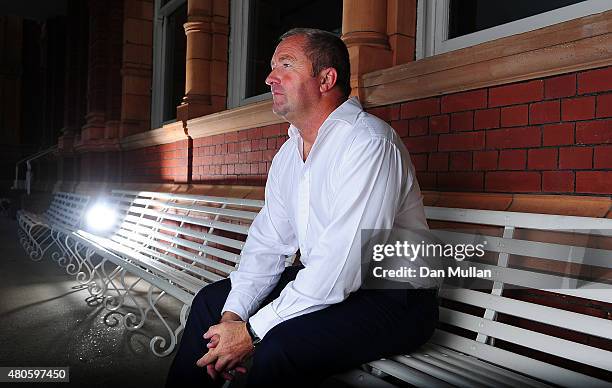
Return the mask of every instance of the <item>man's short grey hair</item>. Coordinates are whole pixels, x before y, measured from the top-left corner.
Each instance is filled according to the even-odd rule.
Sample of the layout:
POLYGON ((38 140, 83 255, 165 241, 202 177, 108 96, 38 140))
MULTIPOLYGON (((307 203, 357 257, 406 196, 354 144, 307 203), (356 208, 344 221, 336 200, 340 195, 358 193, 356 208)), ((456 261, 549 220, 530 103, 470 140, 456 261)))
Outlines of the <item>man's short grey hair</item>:
POLYGON ((313 77, 318 75, 321 70, 332 67, 336 70, 337 74, 336 84, 343 94, 344 99, 349 97, 351 91, 350 80, 350 66, 348 49, 343 41, 337 36, 329 32, 317 29, 309 28, 295 28, 288 31, 281 36, 279 42, 291 36, 304 36, 306 40, 305 54, 312 63, 312 73, 313 77))

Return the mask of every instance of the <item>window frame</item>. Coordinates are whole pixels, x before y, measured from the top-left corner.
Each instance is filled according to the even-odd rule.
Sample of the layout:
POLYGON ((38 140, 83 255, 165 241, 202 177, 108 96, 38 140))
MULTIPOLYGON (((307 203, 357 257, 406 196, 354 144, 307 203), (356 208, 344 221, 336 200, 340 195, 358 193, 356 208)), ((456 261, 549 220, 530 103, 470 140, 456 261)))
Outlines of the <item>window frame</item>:
POLYGON ((416 60, 472 46, 501 38, 526 32, 586 16, 610 10, 612 6, 609 0, 589 0, 528 17, 451 39, 447 39, 448 35, 450 0, 418 0, 417 15, 416 60))
POLYGON ((164 104, 167 98, 167 85, 173 80, 165 77, 167 70, 173 66, 173 58, 168 51, 168 45, 173 44, 167 41, 167 29, 169 26, 167 19, 180 7, 187 3, 187 0, 171 0, 161 7, 161 0, 155 0, 155 11, 153 23, 153 67, 151 109, 151 129, 159 128, 168 123, 174 122, 178 119, 163 121, 164 111, 164 104))
POLYGON ((251 0, 243 0, 241 1, 231 1, 230 18, 229 61, 228 66, 229 70, 228 81, 228 92, 227 105, 229 109, 273 98, 271 92, 269 92, 256 96, 246 97, 246 88, 248 45, 249 17, 251 0))

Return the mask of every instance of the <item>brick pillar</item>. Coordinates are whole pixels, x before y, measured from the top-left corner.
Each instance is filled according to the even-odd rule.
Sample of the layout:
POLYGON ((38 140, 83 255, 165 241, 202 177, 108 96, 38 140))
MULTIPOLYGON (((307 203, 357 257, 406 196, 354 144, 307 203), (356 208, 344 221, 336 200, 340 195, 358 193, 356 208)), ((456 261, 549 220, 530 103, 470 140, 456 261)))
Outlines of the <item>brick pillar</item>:
MULTIPOLYGON (((86 109, 87 77, 88 26, 88 16, 87 4, 80 0, 70 0, 67 4, 66 43, 66 54, 65 58, 66 68, 64 103, 64 124, 62 128, 62 134, 58 141, 60 155, 72 154, 75 138, 80 136, 80 132, 85 120, 86 109)), ((73 176, 72 172, 68 175, 73 176)))
POLYGON ((392 65, 398 65, 414 61, 415 57, 416 27, 417 0, 387 0, 387 34, 389 38, 389 44, 392 51, 392 65))
POLYGON ((360 89, 360 76, 371 71, 391 66, 392 60, 392 54, 386 33, 387 27, 387 9, 386 2, 378 0, 343 0, 343 9, 342 38, 348 47, 351 64, 351 85, 353 89, 352 95, 361 95, 360 89))
MULTIPOLYGON (((22 110, 21 104, 23 56, 22 48, 24 44, 23 35, 23 18, 9 15, 0 17, 0 132, 3 144, 9 144, 16 145, 20 143, 21 131, 22 124, 20 114, 22 110)), ((29 106, 23 109, 32 109, 35 107, 29 106)))
POLYGON ((389 67, 393 65, 408 62, 414 58, 414 37, 416 9, 416 0, 343 0, 343 14, 342 37, 348 48, 351 62, 351 85, 353 89, 353 95, 361 95, 360 77, 364 74, 372 71, 389 67), (408 43, 408 47, 404 46, 408 43))
POLYGON ((81 131, 81 140, 85 143, 90 141, 104 138, 106 117, 106 87, 108 62, 108 58, 106 54, 108 35, 107 27, 109 13, 109 9, 106 3, 94 0, 88 1, 89 13, 89 46, 88 69, 87 106, 86 122, 81 131))
POLYGON ((154 8, 153 0, 125 0, 123 26, 124 33, 123 40, 123 54, 121 71, 122 85, 121 120, 119 130, 119 137, 122 138, 134 134, 150 130, 152 65, 153 14, 154 8))
POLYGON ((106 69, 106 79, 105 128, 104 139, 110 139, 117 140, 119 133, 119 125, 121 116, 122 86, 121 68, 122 64, 123 34, 123 0, 107 0, 105 3, 109 10, 107 27, 106 54, 108 61, 108 65, 106 69))
POLYGON ((89 10, 89 47, 86 122, 81 131, 81 136, 75 147, 75 151, 82 154, 81 159, 82 164, 80 173, 81 179, 93 182, 100 182, 116 179, 117 171, 108 163, 107 153, 119 151, 119 131, 121 115, 122 87, 122 79, 121 75, 123 40, 123 14, 124 4, 123 0, 112 0, 104 1, 90 0, 88 4, 89 10))
POLYGON ((188 22, 184 24, 187 41, 185 95, 181 104, 177 108, 177 118, 182 121, 223 110, 226 106, 227 70, 228 39, 229 29, 228 19, 229 5, 228 0, 188 0, 188 22))
POLYGON ((190 137, 188 139, 182 140, 175 143, 176 147, 175 153, 175 157, 178 161, 173 174, 175 183, 190 183, 192 175, 193 151, 193 141, 190 137))

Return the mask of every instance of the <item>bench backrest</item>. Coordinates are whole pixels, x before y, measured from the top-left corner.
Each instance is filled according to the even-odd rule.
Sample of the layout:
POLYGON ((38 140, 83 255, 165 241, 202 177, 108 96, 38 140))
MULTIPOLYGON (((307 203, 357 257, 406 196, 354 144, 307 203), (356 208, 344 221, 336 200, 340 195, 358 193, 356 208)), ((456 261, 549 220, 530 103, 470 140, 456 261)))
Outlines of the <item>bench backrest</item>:
POLYGON ((581 382, 602 383, 576 371, 607 380, 612 376, 612 321, 609 316, 612 308, 612 219, 606 219, 493 211, 426 207, 426 213, 432 229, 443 228, 439 233, 443 241, 457 243, 471 243, 486 240, 485 257, 477 263, 469 263, 479 268, 492 270, 495 281, 488 281, 488 289, 441 288, 441 326, 434 336, 433 342, 540 379, 563 385, 581 382), (484 239, 479 233, 488 235, 484 239))
POLYGON ((220 197, 114 190, 109 201, 114 204, 119 211, 119 220, 118 227, 109 238, 113 241, 157 262, 155 264, 160 272, 172 274, 173 280, 190 294, 194 294, 204 285, 224 278, 235 269, 240 259, 240 253, 247 235, 249 226, 263 205, 263 201, 220 197))
POLYGON ((44 213, 47 218, 52 224, 56 224, 68 228, 66 229, 74 230, 80 227, 91 197, 84 195, 62 192, 57 192, 54 195, 49 207, 44 213))

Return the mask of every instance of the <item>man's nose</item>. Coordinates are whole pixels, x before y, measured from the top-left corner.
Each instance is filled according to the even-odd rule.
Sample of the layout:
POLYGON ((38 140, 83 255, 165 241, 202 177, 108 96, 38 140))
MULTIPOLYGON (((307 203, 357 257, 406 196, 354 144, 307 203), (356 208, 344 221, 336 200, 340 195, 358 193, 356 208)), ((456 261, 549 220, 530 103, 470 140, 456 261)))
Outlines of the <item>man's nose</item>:
POLYGON ((275 69, 271 70, 267 77, 266 76, 265 83, 269 86, 273 85, 271 84, 275 84, 279 83, 278 77, 275 76, 275 69))

